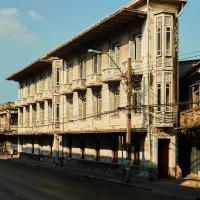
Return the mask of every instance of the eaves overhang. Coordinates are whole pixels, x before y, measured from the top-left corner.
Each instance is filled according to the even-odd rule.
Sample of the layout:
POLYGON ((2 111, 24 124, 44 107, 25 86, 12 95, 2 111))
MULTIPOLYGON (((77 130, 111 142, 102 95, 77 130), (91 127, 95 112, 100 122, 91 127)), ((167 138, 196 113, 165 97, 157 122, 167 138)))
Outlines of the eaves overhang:
POLYGON ((132 10, 125 8, 123 8, 105 18, 104 18, 95 24, 91 26, 74 37, 66 42, 60 45, 47 54, 47 57, 51 57, 54 56, 62 58, 70 54, 74 51, 80 50, 87 45, 90 45, 93 41, 97 41, 103 38, 105 38, 110 34, 119 30, 124 27, 128 24, 132 22, 140 22, 145 20, 147 16, 147 13, 145 12, 140 11, 136 10, 132 10))
POLYGON ((39 59, 27 65, 23 68, 7 78, 6 80, 11 80, 18 81, 18 82, 22 80, 26 77, 28 76, 32 76, 33 73, 36 73, 42 69, 47 67, 50 66, 51 66, 51 62, 42 58, 39 59))

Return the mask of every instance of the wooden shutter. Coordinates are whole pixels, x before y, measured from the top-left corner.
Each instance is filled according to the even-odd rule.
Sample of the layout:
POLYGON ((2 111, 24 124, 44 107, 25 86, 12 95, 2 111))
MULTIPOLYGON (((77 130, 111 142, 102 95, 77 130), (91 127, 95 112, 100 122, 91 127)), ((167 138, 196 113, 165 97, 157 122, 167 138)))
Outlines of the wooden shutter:
POLYGON ((120 105, 120 99, 119 88, 116 88, 115 95, 115 110, 116 108, 117 110, 120 105))
POLYGON ((139 61, 141 60, 141 37, 137 37, 135 38, 136 44, 136 60, 139 61))
POLYGON ((101 73, 101 55, 97 55, 97 73, 101 73))
MULTIPOLYGON (((114 51, 110 49, 109 52, 110 57, 114 60, 114 51)), ((114 65, 113 61, 109 58, 109 67, 112 68, 114 67, 114 65)))
POLYGON ((86 96, 84 94, 83 99, 83 118, 86 118, 86 96))
POLYGON ((129 58, 132 58, 130 59, 135 60, 135 42, 133 41, 129 41, 129 58))
POLYGON ((73 77, 73 65, 71 63, 69 66, 69 83, 72 83, 73 77))
POLYGON ((83 114, 82 109, 82 100, 79 96, 79 102, 78 106, 79 110, 79 118, 82 118, 83 114))
POLYGON ((138 92, 137 90, 137 111, 140 112, 141 110, 142 98, 142 94, 140 89, 138 92))
POLYGON ((114 96, 113 89, 114 88, 110 87, 110 110, 113 111, 114 109, 114 96))
POLYGON ((94 91, 93 98, 93 113, 96 117, 97 113, 97 97, 94 91))
POLYGON ((120 55, 120 50, 119 46, 115 46, 115 61, 117 65, 119 65, 120 55))
POLYGON ((101 90, 99 91, 98 100, 98 114, 101 114, 102 108, 102 101, 101 90))

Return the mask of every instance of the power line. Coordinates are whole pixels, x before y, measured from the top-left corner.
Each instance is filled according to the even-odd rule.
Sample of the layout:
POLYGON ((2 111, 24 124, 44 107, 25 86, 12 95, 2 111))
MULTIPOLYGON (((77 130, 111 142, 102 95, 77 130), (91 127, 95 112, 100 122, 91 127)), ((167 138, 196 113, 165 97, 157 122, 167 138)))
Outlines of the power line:
POLYGON ((197 53, 199 53, 200 51, 192 51, 194 52, 183 53, 185 54, 180 54, 179 57, 186 56, 184 55, 189 55, 197 53))

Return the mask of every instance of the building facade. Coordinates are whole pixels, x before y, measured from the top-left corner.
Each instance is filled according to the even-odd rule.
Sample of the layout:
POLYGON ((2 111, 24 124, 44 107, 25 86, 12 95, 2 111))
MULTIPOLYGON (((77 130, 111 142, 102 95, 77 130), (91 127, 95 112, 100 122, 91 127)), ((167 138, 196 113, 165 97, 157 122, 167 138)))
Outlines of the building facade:
POLYGON ((180 115, 180 121, 179 142, 178 144, 179 148, 179 164, 182 170, 184 176, 191 174, 196 174, 200 175, 200 137, 199 133, 200 121, 199 115, 200 115, 200 76, 199 71, 200 73, 200 60, 192 60, 180 62, 180 71, 182 72, 180 78, 180 86, 181 84, 180 93, 180 98, 181 102, 185 102, 180 105, 181 112, 180 115))
POLYGON ((17 115, 18 113, 16 108, 15 107, 15 103, 13 102, 7 102, 9 103, 4 103, 0 104, 0 148, 3 149, 4 149, 11 153, 15 148, 17 151, 17 137, 13 137, 13 135, 15 135, 17 131, 17 115))
POLYGON ((148 2, 143 0, 135 0, 87 29, 68 41, 11 76, 7 79, 19 82, 19 95, 16 105, 18 109, 18 119, 19 151, 28 154, 32 154, 65 160, 71 159, 123 164, 125 163, 126 157, 125 145, 126 141, 126 117, 127 95, 127 83, 126 78, 129 57, 132 61, 132 95, 131 100, 132 116, 131 127, 132 132, 131 165, 139 167, 141 175, 148 176, 150 171, 154 176, 162 177, 175 176, 175 170, 177 162, 176 153, 176 131, 174 127, 177 121, 174 105, 177 101, 177 63, 178 41, 178 16, 186 1, 182 0, 152 0, 148 2), (89 53, 89 49, 101 50, 101 54, 89 53))

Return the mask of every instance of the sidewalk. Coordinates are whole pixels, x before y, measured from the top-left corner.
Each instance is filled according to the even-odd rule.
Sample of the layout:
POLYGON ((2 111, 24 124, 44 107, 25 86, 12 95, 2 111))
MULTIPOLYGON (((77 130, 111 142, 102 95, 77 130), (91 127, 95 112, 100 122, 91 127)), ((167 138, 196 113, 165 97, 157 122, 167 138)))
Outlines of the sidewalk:
POLYGON ((165 195, 171 197, 175 197, 185 199, 190 199, 195 200, 200 199, 200 180, 199 178, 194 176, 192 177, 188 177, 184 179, 176 180, 164 180, 150 181, 146 179, 140 178, 132 178, 131 183, 126 183, 121 181, 121 177, 120 176, 116 177, 112 177, 107 174, 103 175, 98 173, 85 170, 75 170, 70 168, 57 166, 51 164, 47 164, 40 162, 34 161, 30 161, 15 159, 11 161, 13 161, 18 163, 22 163, 28 165, 39 167, 45 167, 64 172, 68 175, 76 176, 85 178, 90 179, 92 179, 104 182, 109 182, 117 184, 120 184, 127 187, 132 187, 141 190, 146 191, 150 191, 154 193, 164 194, 165 195))

